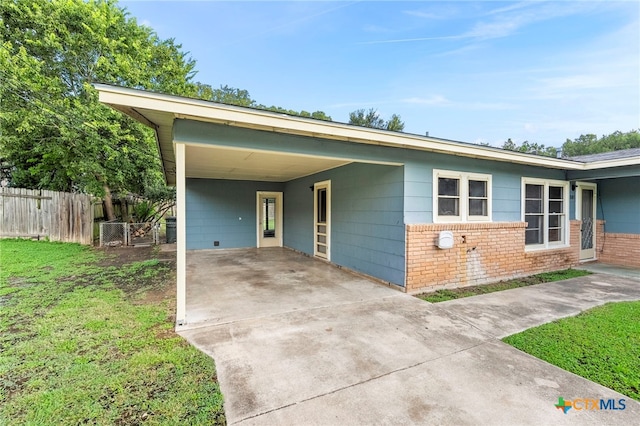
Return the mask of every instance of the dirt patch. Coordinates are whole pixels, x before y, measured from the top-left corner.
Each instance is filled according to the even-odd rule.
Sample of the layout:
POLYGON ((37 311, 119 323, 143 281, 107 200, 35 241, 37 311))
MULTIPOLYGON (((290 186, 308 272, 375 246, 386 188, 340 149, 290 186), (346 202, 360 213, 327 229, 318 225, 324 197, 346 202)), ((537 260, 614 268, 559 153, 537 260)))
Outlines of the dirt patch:
POLYGON ((105 258, 98 265, 108 269, 124 270, 131 264, 156 260, 156 264, 130 273, 112 274, 110 278, 116 287, 122 290, 132 299, 138 303, 151 304, 165 302, 169 303, 171 311, 175 311, 176 271, 176 251, 161 250, 159 246, 129 246, 125 247, 112 247, 98 248, 97 250, 105 254, 105 258), (150 268, 153 273, 148 273, 150 268))
POLYGON ((105 254, 105 259, 100 262, 98 266, 122 266, 129 263, 145 261, 146 260, 157 259, 163 262, 173 262, 175 265, 176 257, 176 253, 169 251, 163 251, 159 249, 159 246, 127 246, 123 247, 108 247, 96 248, 96 250, 105 254))

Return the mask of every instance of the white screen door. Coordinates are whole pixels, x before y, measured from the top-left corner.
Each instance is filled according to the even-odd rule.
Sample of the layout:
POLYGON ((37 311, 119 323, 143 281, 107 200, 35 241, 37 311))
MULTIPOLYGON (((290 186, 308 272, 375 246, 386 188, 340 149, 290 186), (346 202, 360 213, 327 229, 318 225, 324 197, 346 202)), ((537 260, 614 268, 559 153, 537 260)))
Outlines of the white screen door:
POLYGON ((596 185, 589 183, 577 183, 576 208, 576 212, 581 223, 580 238, 580 260, 586 260, 595 259, 596 255, 595 247, 596 247, 595 235, 596 227, 596 185))
POLYGON ((331 213, 331 181, 324 181, 314 184, 314 255, 325 259, 330 260, 330 235, 331 223, 330 219, 331 213))
POLYGON ((257 247, 282 247, 282 192, 257 192, 257 247))

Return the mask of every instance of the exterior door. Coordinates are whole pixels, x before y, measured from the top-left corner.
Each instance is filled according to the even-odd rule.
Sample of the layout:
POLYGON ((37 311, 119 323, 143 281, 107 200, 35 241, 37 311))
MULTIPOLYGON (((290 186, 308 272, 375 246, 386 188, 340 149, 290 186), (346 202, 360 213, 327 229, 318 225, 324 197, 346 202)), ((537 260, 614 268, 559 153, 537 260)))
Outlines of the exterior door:
POLYGON ((330 256, 331 202, 331 181, 324 181, 314 184, 314 255, 323 259, 330 260, 330 256))
POLYGON ((257 247, 282 247, 282 192, 257 192, 257 247))
POLYGON ((596 185, 589 183, 578 183, 576 197, 576 212, 578 217, 581 221, 581 239, 580 260, 591 260, 596 258, 596 243, 595 239, 596 221, 596 185))

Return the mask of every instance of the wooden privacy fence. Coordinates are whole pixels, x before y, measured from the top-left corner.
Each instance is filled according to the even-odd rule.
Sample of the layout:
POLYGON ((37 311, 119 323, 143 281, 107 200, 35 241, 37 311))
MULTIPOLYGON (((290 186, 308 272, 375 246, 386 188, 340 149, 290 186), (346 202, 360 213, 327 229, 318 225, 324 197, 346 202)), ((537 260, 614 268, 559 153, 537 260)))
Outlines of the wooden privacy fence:
POLYGON ((0 188, 0 238, 47 238, 51 241, 72 242, 84 244, 93 244, 93 212, 91 197, 87 195, 43 190, 32 190, 16 188, 0 188))

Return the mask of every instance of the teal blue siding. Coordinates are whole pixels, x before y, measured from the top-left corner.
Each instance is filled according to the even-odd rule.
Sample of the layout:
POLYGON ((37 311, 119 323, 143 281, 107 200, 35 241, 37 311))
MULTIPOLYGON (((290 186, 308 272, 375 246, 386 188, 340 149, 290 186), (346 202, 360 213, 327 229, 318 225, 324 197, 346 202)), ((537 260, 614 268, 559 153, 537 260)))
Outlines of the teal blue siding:
POLYGON ((187 179, 186 186, 186 241, 187 249, 240 248, 256 246, 256 191, 282 191, 284 185, 280 183, 203 179, 187 179), (220 247, 214 247, 214 241, 220 241, 220 247))
POLYGON ((283 211, 286 226, 284 230, 283 241, 284 246, 298 250, 305 253, 313 255, 313 246, 314 242, 313 229, 314 207, 314 192, 310 188, 317 180, 311 177, 306 177, 287 182, 285 186, 284 206, 283 211))
POLYGON ((281 153, 291 153, 329 157, 338 159, 383 162, 403 163, 408 150, 372 145, 368 145, 292 135, 238 128, 210 123, 198 122, 187 120, 176 120, 174 126, 174 137, 177 142, 189 142, 238 148, 256 149, 281 153))
POLYGON ((568 171, 567 175, 569 180, 578 181, 590 181, 619 178, 632 177, 636 177, 640 176, 640 165, 629 165, 620 167, 591 170, 577 171, 568 171))
POLYGON ((433 171, 433 165, 428 158, 429 154, 421 152, 413 152, 413 158, 410 157, 405 163, 404 170, 405 189, 404 187, 404 220, 406 224, 431 223, 433 219, 432 211, 433 171))
POLYGON ((474 173, 490 174, 492 178, 492 221, 521 221, 521 187, 522 177, 539 178, 565 181, 564 171, 549 169, 456 156, 423 152, 414 152, 411 157, 405 164, 405 223, 410 224, 429 223, 433 222, 433 204, 432 200, 433 184, 433 170, 435 169, 474 173))
POLYGON ((314 183, 331 179, 331 261, 335 263, 398 285, 404 285, 405 252, 405 236, 403 218, 403 167, 355 163, 285 183, 284 211, 285 221, 284 245, 313 255, 313 193, 310 188, 314 183))
POLYGON ((598 201, 597 214, 597 218, 605 220, 605 232, 612 233, 619 233, 640 234, 640 177, 630 177, 626 178, 610 179, 597 181, 598 201))

